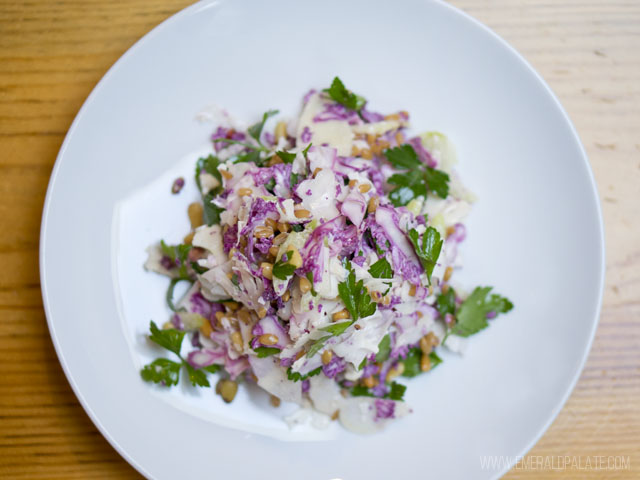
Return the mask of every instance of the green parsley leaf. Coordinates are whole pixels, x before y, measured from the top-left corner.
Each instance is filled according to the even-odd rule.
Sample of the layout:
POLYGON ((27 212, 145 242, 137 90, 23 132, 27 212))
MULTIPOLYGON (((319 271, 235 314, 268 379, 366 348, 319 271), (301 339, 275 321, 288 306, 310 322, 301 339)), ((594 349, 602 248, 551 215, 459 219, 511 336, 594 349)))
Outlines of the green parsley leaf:
POLYGON ((437 309, 443 318, 446 314, 455 314, 456 306, 456 297, 455 292, 453 288, 449 288, 446 293, 439 294, 436 300, 437 309))
POLYGON ((221 213, 225 211, 225 209, 216 205, 212 202, 215 197, 223 191, 220 186, 213 191, 203 196, 203 218, 206 224, 209 226, 220 223, 220 217, 221 213))
POLYGON ((213 364, 205 367, 202 367, 202 370, 206 371, 210 373, 215 373, 219 371, 221 367, 221 365, 217 364, 213 364))
POLYGON ((363 280, 356 281, 355 274, 349 262, 347 262, 347 268, 350 272, 345 282, 338 283, 339 295, 345 306, 349 312, 353 323, 359 319, 367 317, 375 313, 377 304, 373 302, 370 296, 364 288, 363 280))
POLYGON ((393 278, 394 273, 389 262, 385 258, 381 258, 373 264, 371 266, 368 271, 375 278, 393 278))
POLYGON ((200 179, 200 174, 203 170, 208 173, 212 175, 222 184, 222 178, 220 173, 218 169, 220 162, 218 158, 212 155, 207 156, 209 157, 200 157, 196 163, 196 170, 195 177, 196 183, 199 189, 202 190, 200 179))
POLYGON ((202 267, 196 262, 192 261, 191 264, 192 269, 198 274, 203 274, 207 272, 208 270, 207 268, 203 267, 202 267))
POLYGON ((263 162, 260 156, 260 150, 253 150, 253 151, 237 156, 233 162, 234 164, 241 163, 248 163, 253 162, 259 167, 263 166, 263 162))
POLYGON ((346 88, 341 80, 336 76, 333 80, 330 88, 324 90, 333 100, 349 109, 354 110, 359 112, 362 109, 366 102, 364 98, 355 94, 346 88))
POLYGON ((487 318, 487 314, 491 312, 500 313, 506 313, 512 309, 513 305, 508 299, 497 294, 488 296, 493 287, 476 287, 469 297, 463 301, 456 315, 456 323, 452 329, 452 333, 460 336, 467 337, 480 331, 488 326, 487 318))
MULTIPOLYGON (((407 355, 403 361, 404 365, 404 371, 402 376, 410 378, 426 372, 422 372, 420 365, 422 354, 421 348, 413 347, 415 348, 410 349, 407 355)), ((433 351, 428 355, 431 362, 431 369, 432 369, 439 364, 442 363, 442 359, 433 351)))
POLYGON ((444 199, 448 196, 449 188, 448 181, 449 183, 449 175, 443 171, 432 168, 427 166, 425 170, 425 177, 428 189, 436 193, 440 197, 444 199))
POLYGON ((272 178, 264 185, 266 190, 272 194, 276 195, 275 194, 274 190, 275 186, 275 178, 272 178))
POLYGON ((178 384, 181 364, 164 358, 158 358, 149 364, 145 365, 140 374, 144 381, 156 383, 162 383, 168 387, 178 384))
POLYGON ((392 400, 401 401, 403 400, 403 397, 407 387, 394 381, 391 383, 391 387, 390 391, 387 395, 388 398, 392 400))
POLYGON ((392 175, 387 181, 391 184, 396 185, 395 189, 388 195, 395 206, 401 206, 405 205, 418 196, 426 196, 428 191, 432 191, 442 198, 447 198, 449 188, 448 184, 449 180, 448 174, 423 164, 412 146, 407 143, 398 147, 385 150, 384 153, 390 163, 396 168, 403 171, 392 175))
POLYGON ((170 269, 178 267, 178 276, 182 279, 188 279, 187 264, 188 255, 192 247, 191 245, 183 244, 173 246, 167 245, 162 239, 160 243, 162 254, 170 258, 172 265, 177 266, 170 269))
POLYGON ((155 323, 156 322, 150 321, 150 328, 151 334, 149 337, 152 341, 166 349, 180 356, 180 351, 185 332, 174 329, 159 329, 155 323))
POLYGON ((210 387, 210 384, 205 373, 200 369, 196 369, 186 362, 183 363, 187 370, 189 377, 189 379, 193 386, 210 387))
POLYGON ((293 251, 286 252, 287 260, 285 263, 282 258, 276 262, 273 266, 272 271, 272 275, 277 278, 281 280, 285 280, 292 275, 297 268, 293 265, 288 263, 288 260, 292 257, 293 251))
POLYGON ((391 348, 390 336, 388 334, 383 337, 378 346, 378 351, 376 355, 375 362, 377 363, 381 363, 387 360, 390 354, 391 348))
POLYGON ((338 336, 345 332, 347 328, 354 323, 350 321, 345 321, 347 322, 343 322, 332 324, 326 327, 320 328, 319 330, 329 333, 333 336, 338 336))
POLYGON ((317 296, 317 292, 315 290, 313 285, 314 283, 313 277, 313 273, 310 271, 311 272, 307 272, 306 277, 309 282, 311 285, 311 292, 312 296, 317 296))
POLYGON ((181 281, 187 281, 191 282, 190 278, 173 278, 170 282, 169 286, 167 290, 165 298, 168 306, 171 310, 175 312, 180 311, 176 307, 173 301, 174 293, 175 286, 181 281))
POLYGON ((262 145, 261 142, 260 137, 265 124, 268 118, 275 115, 279 113, 278 110, 269 110, 263 114, 262 121, 255 124, 249 127, 247 131, 251 137, 252 137, 262 145))
POLYGON ((441 363, 442 363, 443 360, 434 352, 436 351, 433 351, 429 353, 429 357, 431 362, 431 369, 432 369, 441 363))
POLYGON ((295 159, 297 154, 283 151, 277 151, 276 154, 285 164, 292 164, 295 159))
POLYGON ((310 358, 312 357, 321 350, 327 340, 333 336, 334 335, 328 335, 316 340, 310 344, 310 347, 306 355, 306 358, 310 358))
POLYGON ((307 160, 308 162, 308 157, 307 157, 309 149, 311 148, 312 144, 313 143, 309 143, 306 148, 302 151, 302 153, 306 161, 307 160))
POLYGON ((420 348, 411 348, 403 361, 404 365, 404 370, 402 376, 406 377, 411 378, 416 376, 422 372, 420 368, 420 361, 422 353, 420 348))
POLYGON ((281 351, 279 348, 267 347, 262 346, 254 349, 253 350, 257 353, 257 357, 260 358, 265 358, 280 352, 281 351))
POLYGON ((293 372, 290 366, 287 371, 287 376, 289 380, 294 382, 301 381, 305 380, 313 376, 318 375, 322 370, 321 366, 303 375, 298 372, 293 372))
POLYGON ((372 397, 374 396, 367 387, 366 387, 362 385, 355 385, 351 390, 351 395, 355 397, 359 396, 363 396, 372 397))
POLYGON ((419 233, 414 229, 412 229, 407 233, 413 245, 414 249, 426 272, 429 284, 431 281, 431 275, 435 266, 441 251, 443 242, 438 231, 432 227, 428 227, 422 238, 422 245, 419 244, 419 233))
POLYGON ((298 183, 300 174, 295 173, 291 173, 290 178, 290 188, 293 189, 298 183))
POLYGON ((420 169, 423 165, 413 147, 409 144, 405 144, 397 147, 385 150, 384 154, 388 160, 395 168, 403 170, 409 170, 420 169))
POLYGON ((361 370, 366 366, 368 358, 366 356, 359 365, 357 370, 359 371, 361 370))
POLYGON ((292 224, 291 226, 292 230, 296 232, 300 232, 304 230, 305 227, 301 224, 292 224))

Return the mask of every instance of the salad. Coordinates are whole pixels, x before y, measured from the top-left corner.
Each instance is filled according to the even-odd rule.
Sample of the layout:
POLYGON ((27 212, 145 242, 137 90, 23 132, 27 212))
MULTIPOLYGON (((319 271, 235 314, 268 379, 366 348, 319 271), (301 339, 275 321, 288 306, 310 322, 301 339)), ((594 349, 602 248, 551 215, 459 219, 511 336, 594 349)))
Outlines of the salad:
MULTIPOLYGON (((498 314, 508 312, 514 305, 488 287, 477 287, 469 292, 451 282, 461 263, 458 250, 467 233, 463 222, 474 199, 454 173, 455 151, 447 137, 437 132, 409 136, 409 114, 404 111, 384 115, 368 110, 365 99, 349 91, 337 76, 327 90, 312 90, 304 96, 300 116, 289 123, 269 121, 278 111, 266 111, 259 122, 243 129, 230 120, 212 134, 212 154, 197 161, 195 178, 202 200, 188 206, 191 228, 180 245, 169 245, 162 241, 148 248, 147 269, 170 277, 166 300, 173 313, 161 328, 151 321, 149 339, 173 353, 166 358, 159 358, 142 368, 142 379, 169 387, 177 384, 183 370, 193 386, 210 387, 216 373, 216 391, 224 401, 231 402, 242 382, 253 382, 270 394, 273 406, 290 401, 340 422, 348 429, 362 433, 374 432, 411 411, 403 399, 407 387, 403 381, 430 371, 442 362, 438 349, 462 350, 466 338, 485 328, 498 314), (180 282, 190 283, 187 293, 176 301, 173 288, 180 282), (276 123, 273 131, 266 130, 267 123, 276 123)), ((171 190, 178 194, 185 181, 177 178, 171 190)))

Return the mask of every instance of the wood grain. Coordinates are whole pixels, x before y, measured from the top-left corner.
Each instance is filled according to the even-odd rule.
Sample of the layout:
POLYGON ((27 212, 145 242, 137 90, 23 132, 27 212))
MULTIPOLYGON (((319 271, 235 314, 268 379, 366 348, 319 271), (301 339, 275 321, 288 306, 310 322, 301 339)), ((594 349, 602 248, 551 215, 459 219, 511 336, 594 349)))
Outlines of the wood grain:
MULTIPOLYGON (((107 69, 132 44, 154 26, 188 4, 188 0, 72 1, 35 0, 20 2, 0 1, 0 266, 0 461, 0 478, 139 478, 138 474, 109 446, 83 412, 63 375, 49 337, 40 297, 38 267, 38 240, 41 211, 49 175, 62 140, 82 102, 107 69)), ((513 469, 506 478, 638 478, 640 467, 640 199, 640 2, 629 0, 542 0, 453 0, 454 4, 489 26, 519 50, 550 84, 573 120, 587 150, 598 184, 606 225, 607 255, 607 280, 600 326, 587 365, 570 399, 550 429, 530 452, 530 456, 629 456, 630 469, 611 471, 513 469)))

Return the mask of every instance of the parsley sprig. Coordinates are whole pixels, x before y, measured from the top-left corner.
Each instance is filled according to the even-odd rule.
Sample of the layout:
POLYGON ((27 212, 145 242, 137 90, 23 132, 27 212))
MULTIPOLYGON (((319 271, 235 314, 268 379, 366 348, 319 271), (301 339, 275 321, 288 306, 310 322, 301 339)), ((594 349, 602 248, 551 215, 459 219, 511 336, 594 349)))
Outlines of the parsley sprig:
POLYGON ((390 264, 385 258, 382 258, 372 264, 368 271, 374 278, 393 278, 394 273, 390 264))
POLYGON ((276 262, 273 266, 272 271, 272 275, 277 278, 281 280, 285 280, 292 275, 296 269, 296 267, 288 262, 291 258, 293 254, 293 251, 289 251, 285 253, 287 260, 284 262, 282 258, 276 262))
POLYGON ((374 314, 376 310, 377 304, 373 302, 370 296, 364 287, 363 279, 356 282, 355 274, 350 262, 346 262, 346 267, 349 273, 345 281, 338 284, 338 289, 339 295, 350 315, 351 319, 346 321, 333 324, 319 329, 320 331, 327 332, 328 334, 312 342, 308 351, 306 357, 310 358, 320 351, 328 339, 341 335, 360 318, 365 318, 374 314))
MULTIPOLYGON (((403 361, 404 365, 404 369, 402 376, 410 378, 414 377, 422 373, 420 362, 421 362, 422 352, 420 348, 416 347, 410 349, 403 361)), ((431 369, 432 369, 439 364, 442 363, 442 359, 433 351, 429 353, 429 357, 431 364, 431 369)))
POLYGON ((155 323, 151 320, 149 339, 160 346, 175 354, 180 359, 180 363, 166 358, 159 358, 144 366, 140 373, 143 380, 148 382, 159 383, 168 387, 178 384, 181 367, 185 366, 190 381, 193 386, 211 387, 205 372, 214 373, 221 367, 218 365, 212 365, 197 369, 184 360, 180 353, 182 343, 185 335, 185 331, 180 331, 176 329, 159 329, 155 323))
MULTIPOLYGON (((402 401, 405 392, 407 387, 394 381, 390 385, 390 389, 388 393, 380 398, 385 398, 397 401, 402 401)), ((368 388, 363 385, 357 385, 351 389, 351 396, 362 396, 372 397, 376 396, 368 388)))
POLYGON ((413 147, 409 143, 383 151, 387 159, 396 169, 403 171, 393 174, 387 182, 397 186, 389 193, 389 198, 396 207, 406 205, 417 196, 426 196, 428 191, 432 191, 441 198, 447 198, 449 190, 449 177, 447 173, 428 166, 421 162, 413 147))
POLYGON ((419 233, 414 229, 409 230, 408 235, 416 253, 427 275, 429 285, 431 282, 431 276, 435 267, 443 245, 443 240, 442 240, 439 232, 433 227, 428 227, 422 237, 422 245, 419 241, 419 233))
POLYGON ((205 223, 209 226, 220 223, 220 214, 225 210, 212 203, 213 199, 223 191, 221 174, 218 168, 221 162, 217 157, 210 155, 206 157, 199 158, 196 164, 196 171, 195 175, 196 183, 201 193, 204 208, 203 215, 205 223), (212 175, 218 180, 219 185, 211 191, 203 192, 200 180, 200 174, 203 170, 212 175))
POLYGON ((340 78, 336 76, 333 80, 330 88, 324 90, 331 98, 333 100, 349 109, 359 112, 364 107, 366 100, 362 97, 352 92, 346 88, 340 78))
MULTIPOLYGON (((506 313, 513 309, 513 303, 505 297, 498 294, 490 294, 492 287, 476 287, 473 291, 462 303, 455 314, 455 325, 447 332, 443 344, 449 334, 453 334, 465 337, 472 335, 482 330, 488 326, 487 315, 491 313, 497 314, 506 313)), ((441 299, 444 294, 441 294, 437 301, 439 312, 451 313, 451 295, 455 300, 455 294, 451 288, 447 293, 448 297, 441 299)))
POLYGON ((370 296, 366 290, 362 279, 356 282, 356 277, 350 262, 346 262, 346 267, 349 272, 346 280, 338 284, 338 289, 339 295, 351 317, 351 323, 355 323, 358 319, 370 316, 375 313, 377 304, 373 302, 370 296))

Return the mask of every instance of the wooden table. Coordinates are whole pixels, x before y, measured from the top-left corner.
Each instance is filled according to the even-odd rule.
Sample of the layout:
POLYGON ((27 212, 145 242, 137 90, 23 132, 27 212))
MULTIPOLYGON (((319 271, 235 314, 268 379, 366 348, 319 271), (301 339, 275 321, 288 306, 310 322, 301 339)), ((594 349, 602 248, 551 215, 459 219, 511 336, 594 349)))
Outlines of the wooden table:
MULTIPOLYGON (((152 27, 187 5, 190 0, 75 0, 11 2, 4 0, 0 6, 0 266, 0 478, 135 478, 140 476, 105 442, 77 402, 60 367, 50 339, 42 307, 38 270, 38 240, 42 207, 49 176, 64 135, 88 93, 117 58, 152 27)), ((631 470, 606 471, 513 469, 507 478, 603 478, 637 478, 640 474, 640 226, 640 1, 635 0, 553 0, 456 0, 452 2, 489 26, 518 49, 551 85, 570 115, 586 147, 597 180, 605 217, 607 246, 607 281, 600 324, 587 365, 568 403, 530 455, 587 457, 600 456, 628 456, 631 470)))

